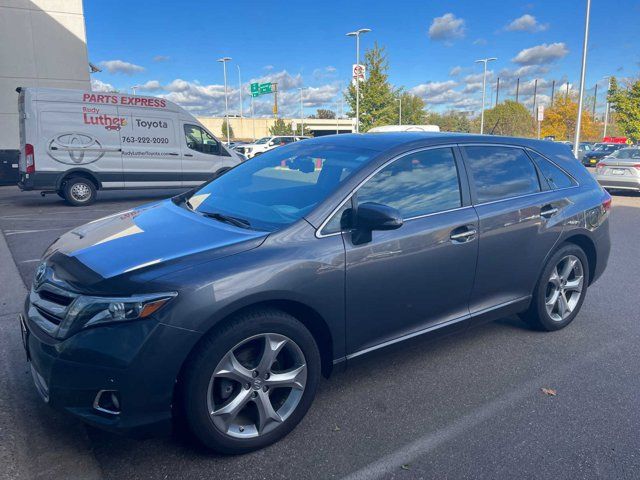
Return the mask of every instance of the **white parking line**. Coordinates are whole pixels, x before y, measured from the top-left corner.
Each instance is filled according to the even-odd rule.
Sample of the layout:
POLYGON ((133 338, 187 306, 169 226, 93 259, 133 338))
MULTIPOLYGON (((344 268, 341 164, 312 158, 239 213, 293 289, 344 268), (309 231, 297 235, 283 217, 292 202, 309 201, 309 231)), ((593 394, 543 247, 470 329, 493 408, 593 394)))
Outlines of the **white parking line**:
POLYGON ((25 230, 5 230, 4 232, 5 236, 9 236, 21 234, 36 233, 52 231, 67 230, 70 228, 68 227, 58 227, 56 228, 47 229, 25 230))
POLYGON ((442 445, 462 435, 466 431, 473 428, 510 408, 515 403, 538 393, 541 386, 549 383, 550 377, 556 378, 571 372, 579 371, 579 366, 597 361, 600 356, 619 347, 622 341, 613 341, 597 350, 590 352, 587 356, 575 361, 566 363, 560 368, 543 377, 538 377, 523 384, 518 388, 484 405, 454 422, 434 432, 421 437, 414 441, 368 465, 346 476, 342 480, 367 480, 387 477, 391 474, 400 470, 403 465, 408 465, 442 445))
POLYGON ((29 263, 38 262, 42 259, 28 259, 30 260, 25 260, 18 262, 21 263, 29 263))

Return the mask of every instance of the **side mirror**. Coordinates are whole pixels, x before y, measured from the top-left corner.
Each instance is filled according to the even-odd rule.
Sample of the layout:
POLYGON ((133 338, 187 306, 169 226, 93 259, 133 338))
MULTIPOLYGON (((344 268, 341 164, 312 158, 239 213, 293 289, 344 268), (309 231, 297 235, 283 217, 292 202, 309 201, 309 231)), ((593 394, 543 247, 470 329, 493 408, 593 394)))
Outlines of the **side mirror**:
POLYGON ((403 220, 399 211, 392 207, 385 205, 371 202, 367 202, 358 206, 355 218, 352 238, 353 244, 360 244, 372 241, 372 231, 394 230, 400 228, 403 224, 403 220))

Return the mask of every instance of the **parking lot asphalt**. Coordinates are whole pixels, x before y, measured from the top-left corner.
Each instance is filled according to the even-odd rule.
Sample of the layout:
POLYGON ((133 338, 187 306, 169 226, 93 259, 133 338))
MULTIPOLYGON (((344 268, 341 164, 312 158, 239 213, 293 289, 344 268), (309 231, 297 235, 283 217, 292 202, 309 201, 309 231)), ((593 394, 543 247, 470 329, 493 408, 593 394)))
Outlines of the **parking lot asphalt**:
MULTIPOLYGON (((532 332, 515 316, 435 340, 421 339, 362 360, 321 383, 315 403, 304 420, 288 437, 267 449, 235 458, 212 455, 182 435, 148 440, 127 439, 91 429, 44 406, 34 392, 20 345, 15 302, 0 306, 0 332, 7 333, 0 342, 3 364, 0 375, 0 460, 8 465, 5 478, 64 478, 191 479, 420 478, 459 479, 541 478, 576 479, 606 478, 633 479, 640 477, 640 353, 640 282, 640 194, 614 194, 611 218, 612 252, 607 271, 589 290, 580 314, 568 328, 554 333, 532 332), (555 397, 542 392, 542 387, 556 390, 555 397), (20 462, 32 462, 31 468, 21 468, 20 462), (55 465, 45 475, 46 465, 55 465)), ((1 187, 0 192, 0 226, 11 256, 25 285, 29 286, 40 255, 55 238, 70 228, 111 213, 173 194, 167 191, 104 193, 96 204, 83 208, 68 207, 55 195, 42 198, 36 193, 21 193, 14 187, 1 187)), ((9 269, 6 259, 0 268, 3 274, 9 269)), ((2 285, 4 292, 14 287, 2 285)))

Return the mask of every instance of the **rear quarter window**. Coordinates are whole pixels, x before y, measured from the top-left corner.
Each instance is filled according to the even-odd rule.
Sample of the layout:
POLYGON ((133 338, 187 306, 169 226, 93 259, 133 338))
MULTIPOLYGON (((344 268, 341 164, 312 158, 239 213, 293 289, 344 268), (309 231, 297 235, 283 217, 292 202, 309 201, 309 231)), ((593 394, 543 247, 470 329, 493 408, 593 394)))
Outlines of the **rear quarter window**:
POLYGON ((552 162, 534 151, 528 150, 529 155, 533 158, 534 161, 552 189, 559 189, 572 187, 577 185, 577 183, 573 178, 552 162))

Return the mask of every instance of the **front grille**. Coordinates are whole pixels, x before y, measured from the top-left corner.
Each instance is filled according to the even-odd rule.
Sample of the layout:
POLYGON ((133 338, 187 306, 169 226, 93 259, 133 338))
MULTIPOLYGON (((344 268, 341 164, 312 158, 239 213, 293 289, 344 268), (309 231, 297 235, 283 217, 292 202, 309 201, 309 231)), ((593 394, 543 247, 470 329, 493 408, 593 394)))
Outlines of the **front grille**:
POLYGON ((47 320, 52 323, 56 325, 59 325, 63 319, 49 312, 42 307, 38 305, 34 305, 39 314, 47 320))
POLYGON ((40 282, 35 284, 29 296, 30 309, 29 310, 31 319, 50 335, 56 336, 59 327, 65 318, 71 305, 78 296, 78 294, 68 289, 65 284, 55 278, 50 270, 47 270, 40 282))
POLYGON ((40 291, 39 294, 42 299, 64 306, 68 306, 73 301, 73 297, 71 297, 58 293, 50 291, 45 289, 40 291))

